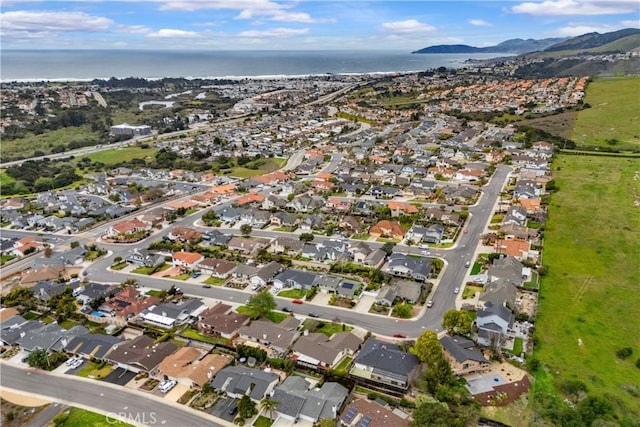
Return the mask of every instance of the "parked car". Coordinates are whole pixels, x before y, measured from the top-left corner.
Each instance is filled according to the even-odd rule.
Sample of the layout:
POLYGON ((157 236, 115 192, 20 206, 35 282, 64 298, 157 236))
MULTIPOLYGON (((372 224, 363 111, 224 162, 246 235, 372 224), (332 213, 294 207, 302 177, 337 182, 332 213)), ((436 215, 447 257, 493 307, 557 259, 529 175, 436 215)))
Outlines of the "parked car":
POLYGON ((211 288, 211 285, 206 284, 202 286, 204 287, 202 288, 208 288, 206 289, 211 288))
POLYGON ((282 310, 283 312, 290 313, 292 312, 292 309, 289 307, 283 307, 282 310))
POLYGON ((458 294, 460 289, 458 288, 460 287, 456 287, 454 290, 454 294, 458 294))
POLYGON ((317 313, 311 312, 307 314, 309 315, 308 316, 313 318, 317 318, 320 316, 317 313))
POLYGON ((470 261, 466 261, 468 262, 465 262, 465 268, 471 267, 470 266, 470 261))
POLYGON ((195 272, 192 274, 192 278, 196 278, 200 277, 201 273, 202 272, 195 272))
POLYGON ((291 303, 298 304, 303 304, 303 301, 299 299, 295 299, 291 301, 293 302, 291 303))
POLYGON ((427 304, 427 308, 431 308, 433 305, 433 300, 428 300, 427 304))
POLYGON ((397 332, 396 334, 395 332, 393 336, 397 338, 406 338, 406 334, 397 332))
POLYGON ((168 380, 164 381, 160 384, 159 389, 162 393, 166 393, 172 389, 177 383, 177 381, 173 380, 168 380))
POLYGON ((228 410, 229 415, 235 415, 237 413, 238 409, 238 407, 236 406, 231 406, 233 407, 229 408, 229 412, 228 410))

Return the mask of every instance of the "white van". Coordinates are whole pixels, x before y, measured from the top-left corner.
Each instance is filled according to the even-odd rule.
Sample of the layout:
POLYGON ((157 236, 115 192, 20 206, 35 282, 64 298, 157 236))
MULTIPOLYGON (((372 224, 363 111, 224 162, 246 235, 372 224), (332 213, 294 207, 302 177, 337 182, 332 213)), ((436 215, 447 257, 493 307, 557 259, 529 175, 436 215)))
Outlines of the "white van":
POLYGON ((164 381, 160 384, 159 389, 162 393, 166 393, 172 389, 177 383, 175 380, 166 380, 168 381, 164 381))

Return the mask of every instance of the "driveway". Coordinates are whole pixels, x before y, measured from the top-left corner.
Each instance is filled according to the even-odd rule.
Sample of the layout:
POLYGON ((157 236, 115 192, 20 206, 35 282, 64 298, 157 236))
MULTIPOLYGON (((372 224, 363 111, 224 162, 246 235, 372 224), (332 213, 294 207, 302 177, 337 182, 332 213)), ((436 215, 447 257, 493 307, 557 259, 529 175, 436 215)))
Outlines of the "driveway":
POLYGON ((189 391, 190 387, 188 385, 177 383, 169 392, 165 394, 161 392, 159 392, 161 396, 165 399, 172 401, 176 401, 184 394, 188 391, 189 391))
POLYGON ((375 301, 376 296, 366 295, 362 295, 360 298, 359 302, 357 304, 353 309, 355 311, 361 313, 368 313, 371 306, 375 301))
POLYGON ((113 384, 124 386, 136 376, 135 372, 128 371, 122 368, 117 368, 102 380, 104 381, 113 384))
POLYGON ((237 405, 237 399, 226 397, 218 400, 211 408, 208 412, 212 415, 225 420, 232 422, 237 415, 229 415, 229 409, 237 405))

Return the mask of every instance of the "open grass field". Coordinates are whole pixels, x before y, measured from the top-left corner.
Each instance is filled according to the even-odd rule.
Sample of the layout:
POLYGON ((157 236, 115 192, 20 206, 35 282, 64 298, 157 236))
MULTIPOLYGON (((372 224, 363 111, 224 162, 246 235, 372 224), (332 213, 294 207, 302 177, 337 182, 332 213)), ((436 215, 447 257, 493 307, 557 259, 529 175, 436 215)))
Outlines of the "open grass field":
POLYGON ((153 157, 156 151, 156 148, 126 147, 121 148, 111 149, 96 152, 74 159, 77 163, 82 157, 87 157, 94 162, 100 162, 109 165, 129 161, 136 158, 140 158, 144 159, 148 156, 153 157))
POLYGON ((571 139, 576 142, 578 149, 582 146, 597 146, 617 148, 623 150, 640 149, 640 102, 638 96, 640 92, 640 77, 623 77, 617 78, 597 79, 588 85, 584 102, 591 105, 591 108, 580 111, 577 115, 573 128, 571 139), (617 144, 613 145, 606 142, 613 139, 618 140, 617 144))
POLYGON ((637 297, 640 286, 640 160, 594 156, 577 156, 559 155, 554 164, 554 176, 560 191, 551 197, 545 235, 544 260, 549 272, 542 280, 536 326, 536 332, 539 342, 533 355, 542 362, 543 370, 537 372, 534 394, 551 394, 561 399, 557 386, 568 380, 579 380, 585 383, 589 396, 605 396, 614 406, 617 416, 640 420, 640 396, 638 392, 640 381, 640 369, 634 365, 640 356, 640 334, 637 329, 640 316, 640 301, 637 297), (631 346, 634 355, 624 361, 616 358, 616 350, 631 346))
POLYGON ((264 160, 264 164, 260 165, 257 169, 251 169, 243 167, 233 167, 228 174, 226 170, 222 173, 241 178, 249 178, 260 175, 275 171, 283 167, 286 163, 288 159, 276 158, 269 158, 264 160))
POLYGON ((60 145, 66 145, 71 142, 75 141, 79 142, 84 141, 90 141, 94 144, 98 144, 100 140, 97 133, 92 132, 89 125, 77 127, 67 127, 52 131, 48 131, 39 135, 29 134, 23 138, 12 140, 4 140, 2 143, 2 154, 3 160, 16 157, 32 157, 35 151, 41 151, 46 154, 50 154, 53 147, 60 145))
POLYGON ((104 415, 78 408, 70 408, 68 416, 64 422, 59 425, 63 427, 111 427, 109 426, 122 427, 131 426, 133 425, 122 422, 114 417, 108 417, 104 415))

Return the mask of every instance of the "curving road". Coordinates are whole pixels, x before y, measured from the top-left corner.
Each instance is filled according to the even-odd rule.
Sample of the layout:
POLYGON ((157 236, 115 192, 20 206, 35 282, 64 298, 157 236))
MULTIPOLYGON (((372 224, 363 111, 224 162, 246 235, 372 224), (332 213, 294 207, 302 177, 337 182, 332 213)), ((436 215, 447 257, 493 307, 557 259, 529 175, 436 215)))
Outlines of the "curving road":
POLYGON ((98 381, 81 379, 75 376, 45 373, 31 368, 25 370, 2 361, 2 387, 47 397, 54 401, 83 407, 107 415, 109 420, 120 419, 128 423, 139 425, 162 425, 174 427, 187 427, 207 425, 224 426, 214 417, 155 396, 148 395, 122 387, 102 383, 98 381))

